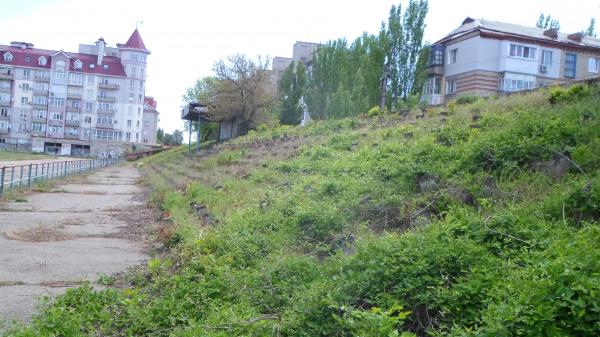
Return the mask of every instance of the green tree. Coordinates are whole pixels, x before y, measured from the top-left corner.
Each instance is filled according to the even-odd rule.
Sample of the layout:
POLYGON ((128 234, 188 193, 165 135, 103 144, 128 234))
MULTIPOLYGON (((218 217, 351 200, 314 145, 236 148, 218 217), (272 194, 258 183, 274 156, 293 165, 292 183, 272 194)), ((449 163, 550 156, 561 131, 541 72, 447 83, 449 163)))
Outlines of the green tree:
POLYGON ((162 144, 163 139, 164 135, 164 130, 162 128, 158 128, 157 131, 156 137, 157 143, 162 144))
POLYGON ((595 31, 595 18, 591 18, 590 21, 590 23, 588 27, 585 31, 585 34, 588 36, 592 37, 596 37, 597 35, 595 31))
POLYGON ((555 29, 559 30, 560 28, 560 24, 558 20, 554 19, 549 15, 546 16, 542 13, 541 13, 536 23, 536 27, 538 28, 547 29, 555 29))
POLYGON ((300 123, 303 111, 299 101, 303 95, 306 84, 306 70, 303 62, 292 62, 283 75, 279 83, 279 93, 281 105, 281 109, 279 117, 280 123, 286 125, 295 125, 300 123))

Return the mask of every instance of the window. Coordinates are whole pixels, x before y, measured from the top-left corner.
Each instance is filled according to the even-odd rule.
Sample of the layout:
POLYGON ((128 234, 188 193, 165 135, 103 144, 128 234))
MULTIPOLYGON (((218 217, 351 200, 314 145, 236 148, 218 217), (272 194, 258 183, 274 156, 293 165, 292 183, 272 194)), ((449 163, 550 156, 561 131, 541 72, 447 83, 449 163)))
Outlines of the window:
POLYGON ((535 60, 536 58, 536 54, 537 48, 524 46, 522 45, 514 44, 510 44, 510 49, 509 54, 511 57, 515 57, 535 60))
POLYGON ((68 132, 66 133, 71 136, 76 137, 80 134, 79 133, 77 128, 71 128, 73 127, 69 128, 68 132))
POLYGON ((132 75, 136 75, 137 70, 136 67, 132 67, 131 74, 132 75))
POLYGON ((10 52, 6 52, 4 55, 4 61, 9 63, 12 62, 13 58, 12 54, 10 52))
POLYGON ((47 118, 46 117, 46 111, 44 110, 35 109, 33 113, 34 118, 43 119, 47 118))
MULTIPOLYGON (((8 121, 0 120, 0 129, 6 129, 10 126, 9 125, 8 121)), ((4 141, 0 141, 0 142, 5 143, 5 141, 5 139, 1 139, 3 140, 4 140, 4 141)))
POLYGON ((21 104, 27 104, 28 102, 28 97, 21 97, 21 104))
POLYGON ((30 76, 30 69, 23 69, 23 77, 25 78, 29 78, 30 76))
MULTIPOLYGON (((144 121, 144 127, 149 127, 150 125, 149 121, 144 121)), ((146 132, 145 130, 144 132, 146 132)))
POLYGON ((79 59, 75 61, 74 64, 74 68, 77 69, 82 69, 83 65, 83 64, 79 59))
POLYGON ((23 111, 20 111, 19 115, 19 119, 25 121, 27 121, 28 117, 28 112, 25 110, 21 110, 23 111))
POLYGON ((88 124, 90 124, 92 120, 92 117, 90 116, 85 116, 84 118, 84 122, 88 124))
POLYGON ((105 77, 104 76, 101 80, 101 83, 104 84, 109 84, 109 79, 105 77))
POLYGON ((52 106, 57 107, 64 107, 65 105, 65 99, 63 98, 52 98, 52 106))
POLYGON ((35 82, 34 86, 34 90, 36 91, 40 91, 45 92, 43 91, 48 91, 49 85, 47 82, 35 82))
POLYGON ((92 76, 88 75, 87 78, 87 83, 91 85, 93 85, 95 82, 95 76, 92 76))
POLYGON ((0 93, 0 102, 9 103, 11 102, 11 93, 1 92, 0 93))
POLYGON ((139 133, 136 133, 135 142, 139 142, 139 133))
POLYGON ((27 131, 26 124, 24 123, 18 123, 18 131, 21 132, 25 132, 27 131))
POLYGON ((455 49, 450 50, 448 54, 448 64, 455 64, 457 60, 457 53, 458 49, 455 48, 455 49))
POLYGON ((446 83, 446 94, 448 95, 455 94, 456 92, 456 85, 457 81, 455 80, 447 80, 446 83))
POLYGON ((26 64, 27 63, 31 63, 31 57, 29 56, 25 56, 24 60, 26 64))
POLYGON ((588 60, 588 72, 593 73, 598 73, 600 69, 600 59, 598 58, 590 57, 588 60))
POLYGON ((86 98, 89 99, 93 99, 94 90, 92 89, 87 89, 86 92, 86 98))
POLYGON ((61 113, 53 113, 52 115, 52 119, 55 120, 62 120, 63 118, 63 114, 61 113))
POLYGON ((141 81, 139 82, 140 84, 139 88, 142 89, 143 89, 144 83, 144 81, 141 81))
POLYGON ((43 56, 42 56, 38 58, 38 65, 45 66, 47 63, 47 59, 43 56))
POLYGON ((140 122, 138 119, 136 122, 136 127, 139 128, 140 126, 140 122))
POLYGON ((131 134, 130 132, 126 132, 126 140, 128 143, 131 139, 131 134))
POLYGON ((423 92, 424 95, 436 95, 440 94, 441 89, 440 88, 441 79, 433 77, 426 80, 424 85, 423 92))
POLYGON ((141 113, 141 109, 139 106, 137 109, 138 117, 141 113))
POLYGON ((132 120, 127 120, 127 127, 130 128, 131 128, 132 124, 132 120))
POLYGON ((129 101, 133 101, 134 99, 134 92, 130 92, 129 95, 129 101))
POLYGON ((50 133, 58 134, 60 132, 60 128, 57 126, 50 126, 49 129, 50 133))
POLYGON ((103 98, 107 98, 108 97, 108 93, 106 92, 107 91, 101 90, 99 94, 99 97, 103 98))
POLYGON ((98 140, 112 140, 116 137, 114 136, 118 137, 118 134, 119 133, 108 130, 94 130, 95 138, 98 140))
POLYGON ((130 54, 130 59, 134 61, 137 61, 138 59, 138 55, 136 54, 130 54))
POLYGON ((85 111, 88 112, 92 112, 93 110, 93 103, 89 102, 86 102, 85 105, 85 111))
POLYGON ((54 78, 60 80, 65 79, 65 65, 64 61, 57 61, 54 73, 54 78))
POLYGON ((33 124, 32 122, 32 131, 34 132, 41 133, 45 132, 46 128, 46 124, 44 123, 38 123, 34 122, 33 124))
POLYGON ((80 109, 81 105, 80 101, 78 100, 73 100, 75 101, 71 101, 71 106, 76 109, 80 109))
POLYGON ((48 104, 48 100, 47 96, 43 96, 35 95, 34 94, 32 103, 35 105, 41 105, 45 106, 48 104))
POLYGON ((104 71, 108 71, 109 70, 109 66, 107 65, 103 65, 103 67, 104 71))
POLYGON ((543 65, 550 66, 552 62, 552 51, 547 50, 543 50, 542 53, 542 57, 541 64, 543 65))
POLYGON ((575 54, 570 53, 566 53, 565 62, 564 78, 575 78, 576 76, 576 69, 577 55, 575 54))
POLYGON ((29 83, 23 83, 21 86, 22 90, 25 91, 29 91, 31 89, 29 83))
POLYGON ((83 74, 79 73, 70 73, 69 76, 69 84, 82 86, 83 84, 83 74))
POLYGON ((0 116, 4 117, 8 117, 8 108, 4 108, 0 109, 0 116))
POLYGON ((140 76, 143 77, 144 75, 144 68, 142 68, 144 67, 140 68, 140 76))
POLYGON ((114 104, 111 102, 99 102, 98 105, 98 110, 107 111, 114 111, 114 104))
POLYGON ((67 115, 67 119, 73 121, 79 121, 80 119, 80 115, 75 113, 71 113, 67 115))
POLYGON ((429 63, 429 65, 443 65, 443 49, 433 49, 432 47, 429 63))
POLYGON ((142 96, 140 93, 138 96, 138 103, 140 103, 141 105, 142 101, 142 96))
POLYGON ((112 124, 112 116, 110 115, 98 115, 97 118, 97 123, 106 124, 112 124))

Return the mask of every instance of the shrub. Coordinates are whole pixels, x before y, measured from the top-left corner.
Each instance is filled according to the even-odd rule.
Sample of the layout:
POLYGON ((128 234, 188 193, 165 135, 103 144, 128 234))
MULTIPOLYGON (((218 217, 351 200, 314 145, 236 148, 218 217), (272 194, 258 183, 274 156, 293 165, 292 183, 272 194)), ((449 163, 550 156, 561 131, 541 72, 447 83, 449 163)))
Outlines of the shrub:
POLYGON ((477 101, 480 97, 476 95, 465 95, 457 97, 455 101, 457 105, 471 104, 477 101))
POLYGON ((578 85, 574 85, 567 89, 558 86, 552 87, 549 91, 549 96, 548 100, 552 105, 562 103, 569 102, 586 97, 590 95, 590 90, 588 86, 579 84, 578 85))

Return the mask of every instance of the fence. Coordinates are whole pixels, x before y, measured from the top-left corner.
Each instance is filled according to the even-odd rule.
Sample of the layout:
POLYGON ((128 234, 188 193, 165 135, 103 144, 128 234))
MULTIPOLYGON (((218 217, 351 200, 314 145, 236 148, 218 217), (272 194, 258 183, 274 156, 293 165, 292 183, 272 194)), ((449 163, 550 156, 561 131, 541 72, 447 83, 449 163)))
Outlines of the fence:
POLYGON ((101 159, 90 159, 67 161, 61 161, 42 163, 32 163, 23 165, 7 166, 0 168, 0 197, 7 190, 11 190, 17 188, 30 187, 33 183, 65 176, 72 174, 89 171, 96 168, 100 168, 115 164, 119 162, 121 158, 103 158, 101 159))

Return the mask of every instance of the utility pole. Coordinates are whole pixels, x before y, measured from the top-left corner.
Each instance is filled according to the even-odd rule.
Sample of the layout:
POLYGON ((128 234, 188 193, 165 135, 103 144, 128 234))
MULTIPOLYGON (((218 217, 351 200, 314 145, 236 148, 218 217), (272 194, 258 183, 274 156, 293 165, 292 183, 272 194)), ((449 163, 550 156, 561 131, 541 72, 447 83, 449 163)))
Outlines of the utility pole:
POLYGON ((386 103, 387 93, 387 85, 388 79, 390 72, 390 66, 389 62, 386 61, 383 70, 382 76, 381 79, 381 89, 380 94, 381 92, 380 101, 380 110, 383 111, 385 107, 386 103))

